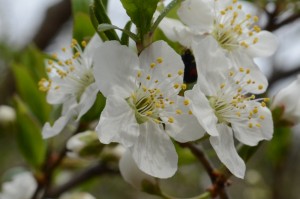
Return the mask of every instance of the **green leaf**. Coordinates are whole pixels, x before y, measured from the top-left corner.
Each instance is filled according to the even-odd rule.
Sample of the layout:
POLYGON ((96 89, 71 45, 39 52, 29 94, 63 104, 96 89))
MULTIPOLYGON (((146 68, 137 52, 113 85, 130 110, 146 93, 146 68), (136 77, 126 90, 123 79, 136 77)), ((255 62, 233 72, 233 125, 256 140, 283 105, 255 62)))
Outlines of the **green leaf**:
POLYGON ((15 105, 17 114, 17 129, 18 127, 17 136, 17 141, 21 152, 29 164, 38 169, 43 164, 46 154, 46 145, 42 137, 41 132, 41 128, 37 120, 31 113, 28 108, 24 103, 19 97, 15 97, 14 100, 15 105))
MULTIPOLYGON (((128 47, 129 43, 129 35, 124 32, 123 33, 121 37, 121 44, 123 45, 127 45, 128 47)), ((130 32, 131 26, 132 26, 132 22, 130 21, 128 21, 125 26, 124 29, 125 30, 130 32)))
POLYGON ((150 29, 152 21, 153 16, 158 4, 159 0, 121 0, 122 3, 128 15, 136 26, 140 37, 142 39, 146 33, 148 33, 150 29))
MULTIPOLYGON (((111 22, 108 16, 107 15, 105 7, 102 2, 101 0, 94 0, 94 3, 92 7, 93 13, 98 22, 98 24, 111 24, 111 22)), ((119 41, 119 38, 115 30, 111 29, 104 32, 106 36, 109 40, 115 40, 119 41)))
POLYGON ((96 119, 99 119, 100 115, 104 108, 105 107, 106 99, 101 93, 98 93, 96 100, 94 104, 90 109, 82 118, 83 121, 88 121, 86 122, 92 121, 96 119))
POLYGON ((73 38, 74 38, 79 41, 82 41, 86 39, 87 38, 91 38, 95 32, 93 25, 90 19, 89 12, 90 1, 84 0, 72 0, 72 10, 74 19, 73 26, 73 38))
POLYGON ((40 123, 44 123, 48 120, 51 109, 50 105, 46 102, 46 94, 38 90, 38 80, 35 80, 35 79, 31 73, 35 68, 31 69, 33 70, 31 71, 28 69, 23 65, 14 63, 12 67, 16 83, 17 90, 23 101, 27 104, 31 111, 38 119, 40 123))
POLYGON ((126 34, 134 40, 137 41, 138 39, 138 37, 133 33, 125 29, 122 29, 116 26, 109 24, 100 24, 98 27, 98 31, 101 32, 108 30, 116 29, 121 31, 125 34, 126 34))

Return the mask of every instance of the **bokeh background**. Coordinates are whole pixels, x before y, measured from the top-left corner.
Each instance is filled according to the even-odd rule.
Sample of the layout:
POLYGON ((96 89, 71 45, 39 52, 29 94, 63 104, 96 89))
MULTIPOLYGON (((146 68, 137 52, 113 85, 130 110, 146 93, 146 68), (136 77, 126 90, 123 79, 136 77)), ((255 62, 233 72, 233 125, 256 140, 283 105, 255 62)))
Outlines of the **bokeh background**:
MULTIPOLYGON (((17 93, 15 77, 12 73, 11 67, 18 61, 23 60, 22 56, 28 52, 28 48, 48 54, 59 52, 62 47, 68 46, 72 37, 73 24, 74 20, 72 13, 72 2, 80 0, 10 0, 0 0, 0 105, 13 105, 13 98, 17 93)), ((296 126, 290 131, 286 129, 281 130, 275 140, 269 143, 263 143, 259 150, 249 161, 245 180, 231 178, 232 186, 228 189, 232 198, 259 199, 299 199, 300 171, 300 128, 296 126)), ((260 26, 264 29, 271 31, 279 37, 279 47, 277 51, 272 57, 255 60, 267 76, 269 80, 269 88, 268 95, 272 97, 279 90, 283 88, 296 78, 296 75, 300 73, 300 1, 294 0, 253 0, 243 2, 248 11, 260 17, 260 26)), ((174 178, 162 181, 162 187, 166 192, 179 197, 189 197, 199 194, 209 186, 209 180, 199 163, 183 164, 174 178)), ((14 171, 26 167, 25 161, 21 155, 16 140, 17 131, 13 124, 0 125, 0 172, 1 182, 5 181, 5 176, 14 171)), ((120 176, 105 176, 95 177, 79 189, 87 190, 102 198, 157 198, 143 193, 139 193, 122 180, 120 176)), ((129 19, 121 5, 120 0, 108 0, 107 8, 113 24, 123 27, 129 19)), ((67 178, 81 168, 74 168, 70 166, 63 176, 67 178)), ((36 70, 33 63, 31 70, 36 70)), ((86 2, 89 0, 81 0, 86 2)))

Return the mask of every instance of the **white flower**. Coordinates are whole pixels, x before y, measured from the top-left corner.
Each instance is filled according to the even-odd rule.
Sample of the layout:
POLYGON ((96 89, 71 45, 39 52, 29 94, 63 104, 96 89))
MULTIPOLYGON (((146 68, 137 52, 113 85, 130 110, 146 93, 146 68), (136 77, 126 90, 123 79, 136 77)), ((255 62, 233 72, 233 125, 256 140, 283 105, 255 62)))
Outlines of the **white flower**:
POLYGON ((0 105, 0 124, 7 124, 7 123, 15 121, 16 117, 16 113, 14 109, 12 107, 5 105, 0 105))
POLYGON ((254 146, 261 140, 268 140, 272 138, 273 130, 273 124, 271 112, 266 106, 267 98, 255 99, 254 93, 259 94, 265 91, 264 86, 254 81, 251 77, 252 71, 248 68, 240 67, 238 71, 232 70, 225 71, 217 69, 221 67, 228 67, 226 58, 217 52, 212 52, 209 46, 201 47, 197 46, 197 55, 201 53, 201 59, 196 56, 197 71, 201 71, 198 74, 198 81, 192 90, 184 92, 186 99, 191 101, 190 108, 203 128, 211 135, 210 141, 217 154, 220 159, 234 175, 241 178, 244 177, 245 169, 245 165, 243 161, 236 152, 233 136, 239 141, 247 145, 254 146), (216 71, 209 70, 210 66, 216 68, 216 71))
POLYGON ((137 189, 142 191, 143 190, 143 186, 147 186, 151 185, 155 186, 156 182, 154 177, 151 176, 146 174, 140 170, 139 169, 135 163, 130 153, 130 151, 126 151, 122 156, 119 162, 119 166, 121 174, 125 181, 127 182, 137 189))
POLYGON ((177 20, 165 18, 160 25, 160 27, 163 31, 171 40, 180 42, 183 45, 195 51, 193 47, 194 44, 202 41, 202 45, 213 45, 221 49, 224 54, 231 60, 231 66, 236 68, 246 64, 256 75, 252 76, 259 79, 261 84, 263 84, 266 88, 268 83, 264 76, 253 61, 253 57, 257 57, 268 56, 274 53, 277 47, 277 38, 271 33, 267 31, 261 31, 260 27, 254 24, 258 21, 258 16, 252 16, 243 12, 241 3, 240 5, 237 0, 187 0, 182 2, 178 12, 178 16, 184 24, 177 20))
POLYGON ((187 102, 181 97, 177 95, 181 89, 185 89, 186 85, 182 83, 183 79, 183 64, 180 56, 164 42, 160 41, 154 43, 144 50, 138 58, 136 53, 127 47, 123 46, 116 42, 107 42, 98 49, 95 58, 95 65, 94 69, 95 73, 96 81, 100 90, 107 99, 105 108, 101 115, 99 123, 96 129, 98 133, 100 141, 106 144, 113 142, 119 142, 131 151, 133 158, 139 169, 150 175, 161 178, 167 178, 173 175, 177 169, 177 155, 174 147, 169 135, 178 141, 185 142, 198 139, 203 136, 203 131, 187 107, 187 102))
POLYGON ((29 172, 24 172, 13 176, 13 180, 9 182, 5 182, 2 186, 2 193, 0 193, 0 198, 3 199, 31 199, 37 187, 37 183, 35 179, 31 173, 29 172))
MULTIPOLYGON (((90 108, 94 104, 98 91, 94 78, 92 67, 93 67, 92 58, 94 51, 101 43, 100 38, 96 34, 86 47, 86 43, 81 44, 87 48, 83 51, 75 39, 72 42, 72 46, 76 52, 71 58, 63 60, 59 60, 56 62, 49 60, 47 70, 49 73, 49 80, 43 79, 39 82, 40 90, 48 92, 47 97, 48 104, 62 104, 62 116, 56 120, 52 127, 48 122, 44 125, 42 134, 45 139, 59 134, 69 122, 74 122, 74 120, 79 120, 90 108)), ((64 47, 62 50, 67 51, 64 47)))
POLYGON ((285 119, 295 124, 300 122, 300 100, 299 102, 300 96, 300 75, 298 75, 297 79, 290 84, 286 87, 279 91, 275 96, 272 103, 272 108, 281 107, 283 108, 283 119, 285 119))

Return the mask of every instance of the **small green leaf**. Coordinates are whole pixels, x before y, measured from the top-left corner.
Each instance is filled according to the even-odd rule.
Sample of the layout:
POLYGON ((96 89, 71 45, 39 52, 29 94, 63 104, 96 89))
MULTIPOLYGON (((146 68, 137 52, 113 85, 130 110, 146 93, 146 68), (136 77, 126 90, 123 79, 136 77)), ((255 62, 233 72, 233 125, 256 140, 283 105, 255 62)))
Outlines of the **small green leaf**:
MULTIPOLYGON (((124 32, 123 33, 121 37, 121 44, 123 45, 127 45, 128 47, 129 43, 129 35, 124 32)), ((125 30, 130 32, 131 26, 132 26, 132 22, 130 21, 128 21, 125 26, 124 29, 125 30)))
POLYGON ((46 145, 42 137, 41 132, 41 128, 37 120, 31 113, 28 108, 24 103, 19 97, 15 97, 14 100, 15 105, 17 114, 17 129, 18 127, 17 136, 17 141, 21 152, 29 164, 38 169, 43 164, 46 154, 46 145))
MULTIPOLYGON (((108 16, 107 15, 105 7, 102 2, 101 0, 94 0, 94 3, 92 7, 93 13, 98 22, 98 24, 111 24, 111 22, 108 16)), ((103 33, 105 33, 107 38, 110 40, 115 40, 119 41, 119 38, 115 30, 111 29, 109 30, 107 30, 103 33)))
POLYGON ((126 34, 134 40, 137 41, 138 39, 138 37, 133 33, 125 29, 122 29, 116 26, 109 24, 100 24, 98 27, 98 31, 101 32, 109 30, 116 29, 121 31, 126 34))
POLYGON ((159 0, 121 0, 122 3, 128 15, 136 26, 140 37, 142 39, 146 33, 148 33, 150 29, 152 21, 153 16, 158 4, 159 0))

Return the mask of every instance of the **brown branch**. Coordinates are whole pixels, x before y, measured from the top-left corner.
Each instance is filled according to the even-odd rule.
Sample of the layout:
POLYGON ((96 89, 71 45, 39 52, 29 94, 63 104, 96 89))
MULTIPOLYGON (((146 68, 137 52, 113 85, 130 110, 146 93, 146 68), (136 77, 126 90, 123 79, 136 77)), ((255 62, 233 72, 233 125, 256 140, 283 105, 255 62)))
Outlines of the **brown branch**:
POLYGON ((35 43, 38 48, 43 49, 47 47, 51 41, 57 34, 61 29, 66 22, 70 19, 71 15, 71 0, 64 0, 59 3, 49 8, 47 12, 46 16, 43 22, 36 35, 35 35, 33 39, 33 43, 35 43))
POLYGON ((74 176, 71 180, 64 184, 58 187, 54 187, 53 189, 49 190, 47 194, 46 193, 46 198, 56 198, 60 196, 63 193, 73 188, 86 181, 104 174, 118 174, 119 172, 118 170, 100 162, 95 165, 81 172, 74 176))
POLYGON ((300 66, 296 67, 295 68, 288 71, 275 70, 273 73, 273 74, 269 79, 269 87, 271 87, 277 82, 286 78, 296 75, 300 73, 300 66))
POLYGON ((269 31, 274 31, 282 27, 283 26, 287 25, 293 22, 294 22, 300 18, 300 13, 296 13, 294 14, 289 17, 278 23, 276 23, 276 18, 272 20, 271 19, 268 25, 267 25, 265 29, 269 31))

